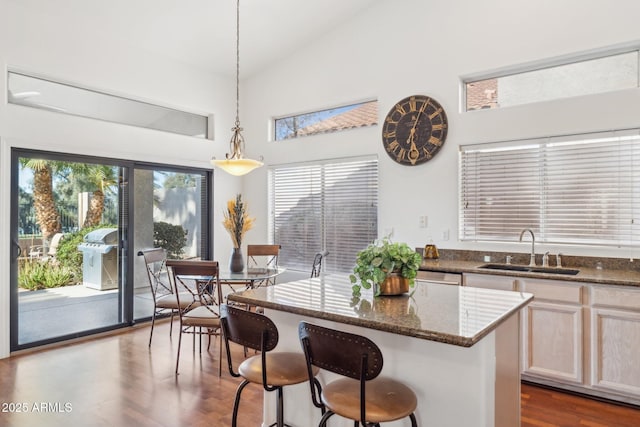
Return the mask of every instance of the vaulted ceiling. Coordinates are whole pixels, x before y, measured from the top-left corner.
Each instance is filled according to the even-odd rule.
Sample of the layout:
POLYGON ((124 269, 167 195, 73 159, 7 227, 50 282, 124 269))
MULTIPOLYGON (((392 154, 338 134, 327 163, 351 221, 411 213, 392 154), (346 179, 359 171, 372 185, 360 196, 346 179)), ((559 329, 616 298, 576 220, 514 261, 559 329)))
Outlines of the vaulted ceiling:
MULTIPOLYGON (((71 21, 80 35, 96 35, 164 55, 173 59, 220 73, 233 75, 235 71, 236 0, 120 0, 98 1, 76 0, 6 0, 18 1, 28 14, 41 14, 49 19, 60 19, 63 25, 71 21)), ((245 77, 303 47, 310 42, 351 19, 373 4, 383 0, 240 0, 240 31, 241 77, 245 77)))

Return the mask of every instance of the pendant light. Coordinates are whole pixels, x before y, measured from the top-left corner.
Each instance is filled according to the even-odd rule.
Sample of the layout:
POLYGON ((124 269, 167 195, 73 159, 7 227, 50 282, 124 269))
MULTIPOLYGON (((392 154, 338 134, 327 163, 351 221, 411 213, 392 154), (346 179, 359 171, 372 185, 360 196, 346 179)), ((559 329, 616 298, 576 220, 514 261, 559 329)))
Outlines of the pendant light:
POLYGON ((263 165, 262 161, 244 158, 244 138, 240 132, 244 129, 240 127, 239 114, 239 60, 240 56, 239 49, 239 23, 240 21, 239 0, 237 0, 236 40, 236 113, 235 124, 232 129, 232 134, 230 142, 231 153, 226 153, 226 159, 217 161, 214 157, 211 162, 214 166, 219 168, 232 175, 238 176, 242 176, 263 165))

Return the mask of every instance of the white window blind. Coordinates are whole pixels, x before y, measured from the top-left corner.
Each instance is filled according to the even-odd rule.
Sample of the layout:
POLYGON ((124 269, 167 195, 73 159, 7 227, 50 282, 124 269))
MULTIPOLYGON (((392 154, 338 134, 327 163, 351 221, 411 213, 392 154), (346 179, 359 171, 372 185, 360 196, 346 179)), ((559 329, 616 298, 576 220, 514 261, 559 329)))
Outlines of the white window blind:
POLYGON ((515 241, 523 228, 531 228, 540 242, 597 245, 636 246, 640 240, 638 217, 640 208, 640 129, 548 138, 548 139, 460 146, 460 235, 462 240, 491 241, 515 241))
POLYGON ((348 272, 352 270, 357 253, 377 237, 378 158, 338 159, 318 164, 287 165, 270 168, 270 178, 271 238, 274 243, 282 245, 278 264, 291 269, 310 271, 316 253, 327 249, 329 255, 322 261, 326 272, 348 272))

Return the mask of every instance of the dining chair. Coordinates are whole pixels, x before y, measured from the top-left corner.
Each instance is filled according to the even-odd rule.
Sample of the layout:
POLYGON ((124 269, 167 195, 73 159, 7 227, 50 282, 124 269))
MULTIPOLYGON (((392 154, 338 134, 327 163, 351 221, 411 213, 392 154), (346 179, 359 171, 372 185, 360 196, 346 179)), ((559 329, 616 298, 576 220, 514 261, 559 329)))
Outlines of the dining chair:
POLYGON ((185 332, 193 334, 193 346, 195 352, 195 336, 199 336, 199 351, 202 352, 202 344, 201 340, 202 334, 207 334, 209 339, 207 350, 209 350, 212 335, 217 335, 219 339, 219 376, 221 376, 222 358, 222 339, 220 335, 220 305, 222 297, 219 275, 219 265, 217 261, 186 260, 167 260, 166 264, 171 273, 174 290, 180 308, 179 312, 180 318, 180 334, 179 338, 175 372, 178 374, 182 336, 185 332))
POLYGON ((310 276, 311 278, 318 277, 320 276, 322 267, 322 262, 324 258, 325 257, 330 253, 326 250, 321 252, 316 253, 312 266, 311 274, 310 276))
MULTIPOLYGON (((171 314, 170 327, 170 336, 172 332, 174 316, 179 314, 179 305, 178 300, 174 294, 166 266, 166 251, 162 248, 141 249, 136 255, 143 257, 154 306, 152 314, 151 325, 151 329, 149 339, 149 348, 151 345, 156 317, 166 314, 171 314)), ((183 298, 183 308, 188 307, 188 298, 183 298)))
POLYGON ((55 257, 57 253, 58 248, 63 239, 64 239, 65 235, 64 233, 55 233, 51 240, 47 255, 50 257, 55 257))
POLYGON ((55 258, 59 245, 66 235, 63 233, 56 233, 51 239, 51 241, 46 249, 46 254, 44 245, 32 245, 29 249, 29 258, 33 259, 37 258, 48 259, 55 258))
POLYGON ((325 410, 318 427, 326 427, 327 420, 335 414, 354 421, 354 425, 368 427, 409 417, 412 427, 418 427, 414 412, 417 407, 417 397, 411 389, 401 382, 392 378, 379 376, 383 366, 383 355, 378 346, 368 338, 358 335, 315 325, 303 321, 299 323, 298 333, 305 355, 309 379, 316 377, 315 367, 343 376, 326 384, 323 389, 311 386, 312 401, 315 406, 325 410))
MULTIPOLYGON (((278 258, 281 247, 280 245, 270 244, 261 244, 259 245, 247 245, 247 271, 274 270, 278 268, 278 258)), ((254 287, 265 286, 269 286, 275 284, 275 277, 265 280, 256 284, 254 282, 254 287)))
POLYGON ((268 392, 277 391, 277 421, 269 426, 275 426, 280 427, 287 426, 284 421, 283 387, 290 385, 311 381, 315 387, 321 387, 315 376, 319 370, 315 368, 308 372, 304 355, 299 352, 277 352, 271 351, 277 346, 279 339, 278 329, 272 320, 263 314, 253 312, 229 305, 223 304, 221 308, 221 322, 227 355, 228 367, 231 376, 244 378, 242 382, 237 388, 234 404, 232 420, 232 427, 237 427, 238 410, 242 391, 250 383, 260 384, 268 392), (233 367, 230 342, 258 351, 259 353, 244 360, 238 367, 236 372, 233 367))

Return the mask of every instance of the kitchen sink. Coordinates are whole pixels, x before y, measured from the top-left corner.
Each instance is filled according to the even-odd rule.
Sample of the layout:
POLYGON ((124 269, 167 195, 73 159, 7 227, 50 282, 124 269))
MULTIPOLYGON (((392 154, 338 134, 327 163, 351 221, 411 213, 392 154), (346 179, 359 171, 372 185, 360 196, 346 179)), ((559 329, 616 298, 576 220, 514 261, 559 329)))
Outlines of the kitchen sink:
POLYGON ((572 275, 576 275, 579 273, 579 269, 562 268, 554 267, 532 266, 518 265, 510 264, 488 263, 490 264, 483 264, 477 268, 495 270, 512 271, 521 272, 544 273, 549 274, 572 275))

